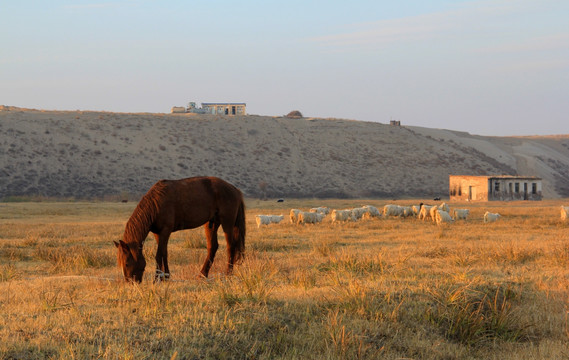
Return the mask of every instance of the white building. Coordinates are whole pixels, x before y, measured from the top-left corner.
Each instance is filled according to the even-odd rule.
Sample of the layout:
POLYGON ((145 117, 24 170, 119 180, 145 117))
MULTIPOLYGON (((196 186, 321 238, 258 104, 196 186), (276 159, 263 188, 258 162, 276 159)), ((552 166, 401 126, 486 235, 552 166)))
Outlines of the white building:
POLYGON ((206 114, 231 115, 246 115, 246 103, 202 103, 202 108, 206 114))

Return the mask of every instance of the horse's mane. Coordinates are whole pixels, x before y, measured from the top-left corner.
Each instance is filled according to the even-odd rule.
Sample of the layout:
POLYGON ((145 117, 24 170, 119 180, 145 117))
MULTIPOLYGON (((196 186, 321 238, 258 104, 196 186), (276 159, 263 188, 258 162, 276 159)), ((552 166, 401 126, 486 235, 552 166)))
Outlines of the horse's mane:
POLYGON ((165 191, 166 185, 164 181, 159 181, 145 194, 138 204, 128 221, 126 225, 124 236, 124 241, 127 243, 136 243, 141 246, 147 235, 150 230, 150 228, 158 213, 165 195, 165 191))

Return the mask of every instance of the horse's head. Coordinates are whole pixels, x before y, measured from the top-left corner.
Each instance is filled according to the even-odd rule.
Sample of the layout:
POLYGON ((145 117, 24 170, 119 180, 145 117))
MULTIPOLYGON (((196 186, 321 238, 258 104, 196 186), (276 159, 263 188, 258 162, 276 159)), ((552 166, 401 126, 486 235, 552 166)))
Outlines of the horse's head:
POLYGON ((126 243, 121 239, 117 244, 116 240, 114 243, 118 250, 118 264, 122 269, 125 280, 130 281, 135 281, 141 283, 146 264, 142 251, 142 248, 137 248, 133 249, 126 243))

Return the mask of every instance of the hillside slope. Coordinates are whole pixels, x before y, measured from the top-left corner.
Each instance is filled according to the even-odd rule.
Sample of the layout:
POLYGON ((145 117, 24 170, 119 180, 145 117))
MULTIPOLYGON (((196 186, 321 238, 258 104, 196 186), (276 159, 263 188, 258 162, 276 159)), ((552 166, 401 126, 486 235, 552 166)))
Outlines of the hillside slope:
POLYGON ((550 137, 482 137, 454 131, 413 127, 399 127, 376 123, 334 119, 296 119, 256 116, 222 116, 187 114, 134 114, 80 111, 41 111, 0 106, 0 199, 9 196, 56 196, 86 198, 99 198, 121 194, 136 197, 143 193, 157 180, 165 178, 173 179, 201 175, 219 176, 235 184, 248 196, 260 196, 262 183, 266 183, 266 194, 270 197, 428 197, 448 195, 448 174, 517 174, 543 177, 544 197, 569 197, 569 135, 550 137))

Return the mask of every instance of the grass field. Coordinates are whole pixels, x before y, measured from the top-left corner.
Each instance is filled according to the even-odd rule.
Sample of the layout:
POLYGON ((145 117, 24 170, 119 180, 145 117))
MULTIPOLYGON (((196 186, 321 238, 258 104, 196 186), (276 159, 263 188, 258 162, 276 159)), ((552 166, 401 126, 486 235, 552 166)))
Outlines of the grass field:
MULTIPOLYGON (((559 206, 569 201, 449 204, 453 207, 471 209, 470 219, 441 227, 414 219, 379 219, 332 225, 328 216, 322 224, 301 226, 288 224, 288 209, 324 206, 341 209, 368 204, 380 207, 387 202, 376 200, 296 200, 282 203, 247 201, 246 259, 231 276, 224 276, 226 257, 223 240, 208 280, 197 278, 206 253, 202 228, 174 233, 168 248, 172 281, 156 284, 151 281, 156 245, 150 236, 143 249, 149 265, 141 285, 125 284, 116 263, 116 250, 111 241, 121 239, 124 226, 136 204, 55 202, 23 203, 0 203, 0 358, 7 359, 353 359, 569 359, 569 223, 560 222, 559 206), (257 228, 254 214, 286 214, 284 223, 257 228), (496 223, 484 224, 482 218, 485 211, 499 212, 503 217, 496 223)), ((401 204, 419 203, 411 200, 394 202, 401 204)))

